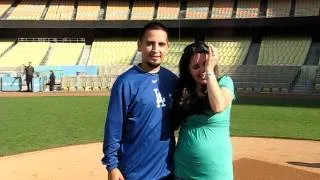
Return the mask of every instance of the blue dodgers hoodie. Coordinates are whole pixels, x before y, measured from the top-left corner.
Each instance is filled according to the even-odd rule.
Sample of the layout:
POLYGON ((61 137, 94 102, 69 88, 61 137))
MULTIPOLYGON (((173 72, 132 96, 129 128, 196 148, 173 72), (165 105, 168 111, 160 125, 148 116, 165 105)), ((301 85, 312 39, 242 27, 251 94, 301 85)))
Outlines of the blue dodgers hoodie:
POLYGON ((153 74, 146 72, 138 66, 134 66, 118 77, 112 88, 105 127, 105 132, 103 148, 104 156, 102 161, 107 167, 109 171, 118 167, 126 179, 133 180, 139 180, 146 179, 148 180, 159 179, 170 174, 172 170, 173 150, 175 144, 174 135, 167 116, 171 102, 171 97, 177 81, 177 76, 168 70, 162 67, 157 74, 153 74))

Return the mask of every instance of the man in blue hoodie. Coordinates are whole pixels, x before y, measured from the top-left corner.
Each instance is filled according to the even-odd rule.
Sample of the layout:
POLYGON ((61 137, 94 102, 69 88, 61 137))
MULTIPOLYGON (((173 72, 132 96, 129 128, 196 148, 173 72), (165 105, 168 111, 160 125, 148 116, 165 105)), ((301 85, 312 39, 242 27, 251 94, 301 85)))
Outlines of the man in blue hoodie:
POLYGON ((146 180, 173 179, 172 173, 173 164, 172 162, 175 143, 173 130, 168 119, 168 113, 171 102, 171 97, 178 77, 168 70, 160 66, 162 61, 168 52, 169 45, 168 38, 168 30, 163 24, 156 22, 151 22, 144 27, 138 41, 138 50, 141 51, 142 61, 140 64, 134 66, 119 76, 112 88, 105 127, 105 132, 103 148, 104 156, 102 161, 107 167, 109 180, 120 180, 124 179, 133 180, 146 180))

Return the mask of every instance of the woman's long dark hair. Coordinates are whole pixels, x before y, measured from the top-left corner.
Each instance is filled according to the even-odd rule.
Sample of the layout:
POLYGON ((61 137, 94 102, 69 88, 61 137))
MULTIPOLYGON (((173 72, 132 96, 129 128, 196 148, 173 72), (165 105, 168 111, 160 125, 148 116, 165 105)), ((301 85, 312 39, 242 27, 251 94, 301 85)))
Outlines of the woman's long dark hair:
MULTIPOLYGON (((202 41, 198 41, 189 45, 185 48, 183 53, 180 59, 179 66, 179 79, 178 84, 173 97, 173 101, 171 115, 173 126, 175 130, 179 128, 188 115, 196 114, 200 114, 205 110, 210 107, 207 95, 201 98, 196 91, 197 84, 190 73, 189 66, 192 56, 198 53, 204 53, 209 54, 209 46, 202 41)), ((217 78, 219 75, 217 66, 215 66, 214 71, 217 78)), ((206 84, 200 89, 204 95, 206 91, 206 84)))

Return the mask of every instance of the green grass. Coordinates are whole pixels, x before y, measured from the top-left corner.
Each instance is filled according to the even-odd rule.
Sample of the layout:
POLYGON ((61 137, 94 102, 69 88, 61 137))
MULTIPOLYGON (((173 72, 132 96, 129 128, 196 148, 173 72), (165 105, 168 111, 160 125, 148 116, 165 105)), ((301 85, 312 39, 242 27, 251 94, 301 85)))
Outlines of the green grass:
POLYGON ((320 118, 319 109, 313 108, 291 107, 273 107, 267 106, 245 105, 237 105, 233 107, 232 118, 233 116, 232 125, 232 135, 239 136, 253 136, 276 137, 280 137, 300 139, 316 139, 320 140, 320 136, 319 131, 320 127, 319 116, 320 118))
POLYGON ((103 136, 103 128, 104 126, 108 99, 105 97, 34 97, 28 98, 0 98, 0 156, 19 153, 27 151, 31 151, 74 144, 80 144, 101 141, 103 136))
POLYGON ((320 140, 320 136, 319 132, 320 126, 320 101, 318 100, 293 99, 269 98, 247 98, 238 99, 232 109, 232 122, 231 133, 235 136, 246 136, 269 137, 286 138, 301 139, 320 140))
MULTIPOLYGON (((102 141, 108 100, 110 100, 106 97, 29 97, 23 98, 18 97, 14 98, 0 98, 0 156, 3 156, 25 152, 69 145, 102 141)), ((231 132, 233 136, 244 136, 275 137, 299 139, 303 139, 320 140, 320 136, 319 132, 320 126, 320 101, 289 99, 245 98, 238 98, 235 102, 232 109, 232 119, 231 132)))

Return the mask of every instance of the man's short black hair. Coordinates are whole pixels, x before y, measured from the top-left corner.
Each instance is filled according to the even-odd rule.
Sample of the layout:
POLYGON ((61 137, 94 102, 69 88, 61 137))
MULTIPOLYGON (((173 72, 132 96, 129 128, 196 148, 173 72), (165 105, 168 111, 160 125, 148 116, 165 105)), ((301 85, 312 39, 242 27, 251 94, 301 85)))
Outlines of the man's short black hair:
POLYGON ((146 31, 151 30, 162 30, 166 32, 168 36, 168 30, 166 26, 159 22, 154 21, 152 22, 151 22, 145 25, 142 30, 140 35, 139 36, 139 40, 141 41, 146 32, 146 31))

